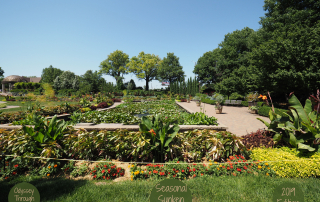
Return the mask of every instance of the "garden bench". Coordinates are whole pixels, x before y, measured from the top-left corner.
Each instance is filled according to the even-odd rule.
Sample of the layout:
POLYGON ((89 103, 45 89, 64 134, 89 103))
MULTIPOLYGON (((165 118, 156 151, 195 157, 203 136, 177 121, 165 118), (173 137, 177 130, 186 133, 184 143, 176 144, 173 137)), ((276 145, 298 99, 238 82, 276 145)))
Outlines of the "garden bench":
POLYGON ((230 104, 230 100, 225 100, 224 104, 226 104, 224 105, 230 104))
POLYGON ((234 105, 236 104, 236 100, 231 100, 231 104, 234 105))

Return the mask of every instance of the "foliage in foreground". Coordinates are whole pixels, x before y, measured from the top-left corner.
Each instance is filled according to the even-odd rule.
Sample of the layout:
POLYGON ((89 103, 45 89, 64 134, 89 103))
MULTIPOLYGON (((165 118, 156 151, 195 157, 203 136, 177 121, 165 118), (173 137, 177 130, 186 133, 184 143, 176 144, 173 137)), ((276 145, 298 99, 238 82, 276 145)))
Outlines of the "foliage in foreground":
POLYGON ((253 148, 251 156, 253 160, 270 161, 269 163, 271 167, 276 173, 279 177, 300 177, 304 178, 311 177, 320 177, 320 153, 317 153, 306 155, 300 152, 295 149, 284 147, 280 148, 253 148), (273 162, 277 160, 279 162, 273 162))
POLYGON ((320 117, 318 112, 313 110, 311 101, 307 98, 304 108, 293 93, 289 99, 290 106, 288 112, 279 112, 277 113, 271 110, 269 112, 270 124, 260 118, 256 118, 263 122, 267 126, 269 130, 275 133, 273 140, 277 142, 282 140, 288 143, 294 148, 306 152, 320 151, 320 117))

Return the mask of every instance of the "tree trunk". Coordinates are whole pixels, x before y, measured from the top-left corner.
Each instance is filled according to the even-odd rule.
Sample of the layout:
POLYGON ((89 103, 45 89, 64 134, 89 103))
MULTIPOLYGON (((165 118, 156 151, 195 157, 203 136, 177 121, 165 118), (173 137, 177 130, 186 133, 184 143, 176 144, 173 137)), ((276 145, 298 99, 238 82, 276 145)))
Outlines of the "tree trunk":
POLYGON ((147 76, 146 81, 146 91, 150 90, 149 89, 149 78, 147 76))

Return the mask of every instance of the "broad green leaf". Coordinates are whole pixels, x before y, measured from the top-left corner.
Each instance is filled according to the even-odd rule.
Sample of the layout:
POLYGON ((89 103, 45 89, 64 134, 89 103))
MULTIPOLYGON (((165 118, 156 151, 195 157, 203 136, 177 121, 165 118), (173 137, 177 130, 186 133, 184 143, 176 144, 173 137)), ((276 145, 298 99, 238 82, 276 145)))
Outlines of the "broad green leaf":
POLYGON ((299 143, 298 145, 298 149, 305 149, 311 152, 316 150, 315 149, 315 148, 310 147, 310 146, 305 144, 299 143))
POLYGON ((289 101, 290 107, 294 108, 296 110, 298 115, 301 120, 302 121, 306 123, 310 123, 309 119, 307 115, 311 112, 310 107, 311 107, 311 102, 306 101, 306 104, 305 109, 310 110, 310 111, 306 112, 302 106, 300 102, 296 97, 297 96, 293 95, 289 98, 289 101))

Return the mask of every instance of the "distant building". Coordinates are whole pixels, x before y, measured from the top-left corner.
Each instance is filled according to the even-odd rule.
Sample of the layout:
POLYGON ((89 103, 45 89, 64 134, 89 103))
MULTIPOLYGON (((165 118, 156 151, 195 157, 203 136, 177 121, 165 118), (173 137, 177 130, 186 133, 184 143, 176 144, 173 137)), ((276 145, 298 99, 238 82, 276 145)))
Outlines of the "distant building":
POLYGON ((22 76, 14 75, 12 75, 7 77, 2 80, 2 92, 5 92, 5 84, 9 83, 9 91, 12 90, 13 84, 19 82, 30 82, 39 83, 41 81, 41 77, 36 77, 30 78, 22 76))
POLYGON ((160 85, 165 86, 169 86, 171 84, 168 82, 162 82, 162 84, 160 85))

